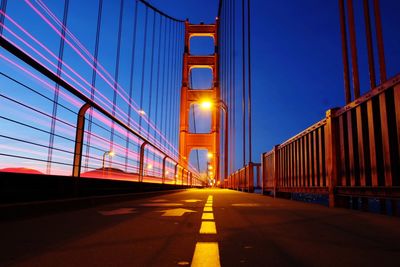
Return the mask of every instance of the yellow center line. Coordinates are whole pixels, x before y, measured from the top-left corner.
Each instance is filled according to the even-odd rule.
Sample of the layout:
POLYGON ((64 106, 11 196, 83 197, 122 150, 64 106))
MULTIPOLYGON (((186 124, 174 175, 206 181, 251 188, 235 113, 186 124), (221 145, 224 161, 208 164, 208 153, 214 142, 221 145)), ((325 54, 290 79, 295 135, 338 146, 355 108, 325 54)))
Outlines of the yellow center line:
POLYGON ((215 234, 217 233, 216 228, 215 222, 213 221, 202 221, 201 227, 199 233, 202 234, 215 234))
POLYGON ((213 213, 203 213, 202 216, 202 220, 214 220, 214 216, 213 213))
POLYGON ((197 242, 195 249, 195 250, 192 261, 191 267, 205 267, 203 266, 212 267, 220 267, 219 250, 218 243, 216 242, 197 242))
POLYGON ((206 212, 212 212, 213 210, 213 208, 211 207, 204 207, 203 211, 206 212))

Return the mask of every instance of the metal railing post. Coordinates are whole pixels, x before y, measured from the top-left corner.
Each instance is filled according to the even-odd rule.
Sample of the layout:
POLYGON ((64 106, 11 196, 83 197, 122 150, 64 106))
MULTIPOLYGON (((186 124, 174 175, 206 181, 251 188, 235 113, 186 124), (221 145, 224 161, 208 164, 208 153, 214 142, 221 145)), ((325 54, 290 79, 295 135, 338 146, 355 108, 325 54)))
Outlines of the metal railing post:
POLYGON ((178 163, 176 163, 175 166, 174 176, 175 186, 177 184, 177 180, 178 170, 178 163))
POLYGON ((164 156, 162 166, 162 184, 166 183, 165 182, 166 173, 164 172, 166 172, 165 168, 166 164, 166 160, 168 157, 169 156, 164 156))
POLYGON ((335 117, 335 109, 331 109, 326 112, 325 146, 326 162, 326 170, 328 186, 329 198, 329 207, 335 207, 335 188, 337 184, 338 169, 337 152, 337 136, 338 138, 337 129, 337 123, 335 117))
POLYGON ((76 132, 75 145, 74 152, 73 169, 72 176, 75 177, 80 177, 81 167, 82 154, 83 142, 84 135, 85 115, 86 111, 92 106, 86 102, 79 110, 77 117, 76 132))
POLYGON ((279 154, 278 145, 275 145, 274 148, 274 169, 273 186, 273 194, 275 198, 276 196, 277 190, 277 186, 279 175, 279 167, 280 169, 279 162, 279 154))
POLYGON ((139 168, 139 182, 141 182, 143 181, 144 173, 144 154, 145 146, 148 144, 145 140, 140 147, 140 151, 139 168))

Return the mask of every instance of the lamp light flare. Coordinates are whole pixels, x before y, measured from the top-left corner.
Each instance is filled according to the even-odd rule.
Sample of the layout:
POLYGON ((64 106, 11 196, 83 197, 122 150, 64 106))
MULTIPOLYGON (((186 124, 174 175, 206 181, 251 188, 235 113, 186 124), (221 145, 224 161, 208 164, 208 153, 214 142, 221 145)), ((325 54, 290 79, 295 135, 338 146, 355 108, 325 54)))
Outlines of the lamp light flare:
POLYGON ((207 100, 203 100, 205 101, 200 102, 200 107, 204 110, 210 110, 212 106, 212 102, 207 100))

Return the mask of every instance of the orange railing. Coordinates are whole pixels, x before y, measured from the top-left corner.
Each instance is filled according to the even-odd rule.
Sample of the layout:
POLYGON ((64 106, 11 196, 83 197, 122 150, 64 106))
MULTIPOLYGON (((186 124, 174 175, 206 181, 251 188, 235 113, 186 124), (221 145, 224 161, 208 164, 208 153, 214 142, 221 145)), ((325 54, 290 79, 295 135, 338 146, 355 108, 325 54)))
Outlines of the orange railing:
POLYGON ((256 187, 260 186, 259 185, 260 177, 260 170, 261 164, 259 163, 255 163, 251 162, 244 167, 231 174, 224 181, 224 188, 234 189, 237 190, 249 192, 254 192, 254 181, 256 178, 256 187))
POLYGON ((325 118, 282 144, 275 146, 273 150, 262 155, 262 170, 263 192, 275 195, 298 192, 321 194, 329 194, 329 205, 333 207, 338 196, 347 196, 385 198, 400 198, 400 139, 400 74, 342 108, 328 110, 325 118))

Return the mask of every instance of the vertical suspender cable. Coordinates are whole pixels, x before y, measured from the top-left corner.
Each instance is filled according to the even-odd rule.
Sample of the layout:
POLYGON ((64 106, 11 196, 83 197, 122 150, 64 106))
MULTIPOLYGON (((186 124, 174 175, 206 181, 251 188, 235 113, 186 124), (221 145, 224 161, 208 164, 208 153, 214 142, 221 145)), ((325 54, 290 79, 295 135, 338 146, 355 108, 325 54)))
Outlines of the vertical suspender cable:
POLYGON ((172 143, 172 139, 173 123, 172 124, 173 118, 173 109, 175 96, 175 92, 174 75, 176 68, 175 69, 176 63, 175 65, 176 55, 176 43, 177 45, 176 37, 176 22, 172 22, 174 30, 173 31, 172 40, 174 40, 173 46, 171 52, 172 59, 171 60, 171 70, 169 76, 170 74, 170 100, 168 108, 169 108, 169 114, 168 123, 169 127, 168 134, 169 136, 168 141, 172 143))
MULTIPOLYGON (((149 111, 148 118, 149 122, 151 120, 152 110, 153 84, 153 76, 154 58, 154 54, 155 36, 155 32, 156 18, 156 14, 157 13, 153 12, 153 16, 152 35, 152 39, 151 54, 151 58, 150 62, 151 66, 150 67, 150 78, 149 91, 150 89, 149 96, 149 111)), ((147 126, 148 126, 147 129, 148 135, 150 135, 150 123, 148 123, 147 126)))
MULTIPOLYGON (((236 2, 237 1, 233 0, 233 22, 232 20, 233 28, 233 38, 232 36, 233 42, 233 82, 234 86, 233 91, 233 104, 232 108, 233 120, 232 126, 233 138, 231 138, 233 141, 233 150, 232 155, 236 155, 236 130, 235 132, 236 126, 236 75, 236 52, 235 54, 236 48, 236 19, 235 21, 236 15, 236 2)), ((236 162, 236 157, 232 157, 233 161, 233 170, 235 170, 236 162)))
POLYGON ((345 103, 347 104, 351 102, 351 94, 350 83, 349 62, 348 51, 347 38, 347 34, 346 19, 344 3, 345 0, 339 0, 340 23, 342 42, 342 46, 343 70, 344 81, 345 97, 345 103))
POLYGON ((378 56, 379 60, 380 78, 380 84, 381 84, 386 81, 387 77, 386 72, 386 66, 385 62, 384 45, 383 36, 381 18, 379 4, 379 0, 375 0, 373 1, 374 7, 375 25, 377 38, 378 56))
MULTIPOLYGON (((57 83, 55 84, 54 97, 53 108, 52 112, 50 133, 49 140, 46 174, 51 174, 51 167, 54 139, 55 129, 57 113, 58 106, 59 90, 59 84, 57 83)), ((67 23, 68 15, 69 4, 69 0, 65 0, 64 4, 63 23, 61 29, 61 35, 59 47, 59 57, 57 69, 57 76, 61 77, 63 64, 63 59, 65 43, 65 35, 67 23)))
MULTIPOLYGON (((162 90, 161 102, 161 106, 160 113, 161 111, 160 118, 161 118, 160 125, 160 131, 163 132, 164 132, 165 113, 164 108, 165 98, 166 100, 165 91, 166 93, 165 79, 167 66, 166 65, 166 52, 168 48, 167 41, 167 24, 169 27, 169 23, 165 23, 164 30, 164 36, 163 63, 163 67, 162 90)), ((162 142, 161 135, 160 137, 160 142, 162 142)))
MULTIPOLYGON (((96 33, 95 46, 94 53, 93 68, 91 82, 91 93, 90 97, 93 102, 94 99, 95 89, 96 85, 98 58, 99 44, 101 27, 102 15, 102 10, 103 0, 99 0, 98 11, 96 33)), ((86 157, 85 163, 85 167, 88 169, 91 138, 92 121, 93 117, 93 110, 89 109, 87 136, 86 157)))
POLYGON ((0 35, 4 34, 3 33, 3 26, 5 22, 5 17, 7 6, 7 0, 2 0, 0 8, 0 11, 3 13, 0 13, 0 35))
POLYGON ((230 57, 229 55, 230 61, 230 98, 228 110, 230 123, 229 121, 230 128, 229 126, 229 128, 230 152, 229 150, 230 155, 232 155, 230 158, 230 164, 229 173, 233 172, 234 166, 233 168, 234 156, 234 152, 233 125, 233 117, 234 111, 233 107, 234 103, 234 96, 233 98, 235 88, 234 77, 234 59, 235 55, 234 50, 234 45, 233 32, 235 20, 234 19, 234 11, 233 7, 234 5, 234 1, 235 0, 231 1, 230 7, 231 15, 229 20, 230 30, 229 39, 230 37, 230 57))
POLYGON ((164 94, 163 107, 162 116, 163 114, 162 122, 163 126, 162 127, 162 132, 165 136, 164 143, 168 137, 166 133, 167 133, 167 126, 168 128, 167 121, 168 115, 166 111, 167 111, 168 104, 169 90, 168 86, 169 84, 169 61, 170 55, 169 57, 171 35, 170 36, 171 30, 170 32, 171 26, 171 22, 169 22, 168 25, 168 34, 166 39, 167 41, 167 48, 165 52, 165 61, 164 70, 165 68, 164 75, 164 94))
MULTIPOLYGON (((147 133, 148 139, 151 135, 150 130, 150 122, 152 119, 152 107, 153 87, 153 75, 154 59, 154 55, 155 35, 156 15, 157 13, 153 11, 152 31, 152 35, 151 54, 150 64, 149 91, 149 109, 147 127, 147 133)), ((153 161, 155 161, 155 153, 153 153, 153 161)), ((149 151, 147 151, 146 150, 147 156, 149 151)))
MULTIPOLYGON (((136 39, 137 17, 138 3, 139 2, 135 1, 135 8, 133 20, 133 25, 132 30, 133 28, 132 37, 132 47, 131 52, 130 73, 129 94, 128 116, 128 126, 132 125, 131 124, 132 103, 133 95, 134 70, 135 64, 135 55, 136 39)), ((126 145, 125 160, 126 172, 127 170, 128 161, 129 141, 129 133, 127 132, 126 145)))
POLYGON ((242 142, 243 163, 243 168, 246 164, 246 146, 245 148, 246 142, 246 131, 245 112, 245 88, 246 90, 245 81, 246 76, 245 61, 245 14, 244 10, 245 6, 244 1, 246 0, 242 0, 242 139, 243 144, 242 142))
POLYGON ((167 134, 167 138, 166 142, 169 142, 171 139, 171 134, 170 136, 171 130, 171 116, 172 116, 171 112, 168 112, 169 109, 170 111, 172 99, 172 88, 171 84, 172 76, 172 66, 173 62, 172 57, 173 57, 172 50, 173 44, 175 43, 173 40, 173 23, 171 20, 170 24, 171 24, 170 30, 169 41, 170 45, 168 51, 168 72, 167 81, 168 79, 167 85, 168 95, 167 104, 165 108, 165 113, 168 114, 168 118, 167 116, 166 121, 167 128, 165 132, 167 134))
POLYGON ((355 20, 354 16, 353 1, 351 0, 347 0, 348 16, 349 22, 350 44, 351 51, 352 65, 353 87, 354 94, 354 98, 357 99, 360 95, 360 85, 358 67, 357 51, 356 40, 355 20))
POLYGON ((373 51, 372 34, 370 17, 369 4, 368 0, 363 0, 365 24, 366 36, 367 41, 368 57, 369 72, 370 82, 370 87, 371 89, 375 88, 376 84, 376 80, 375 67, 373 51))
MULTIPOLYGON (((114 79, 115 79, 114 85, 113 87, 114 91, 113 98, 113 102, 112 115, 115 116, 116 106, 117 97, 118 85, 119 72, 120 52, 121 43, 122 27, 122 23, 124 4, 124 0, 121 0, 120 3, 119 21, 118 24, 118 33, 117 50, 114 79)), ((113 120, 111 126, 110 147, 110 151, 114 150, 113 149, 114 133, 114 130, 115 124, 113 120)))
MULTIPOLYGON (((180 89, 179 74, 180 68, 178 68, 179 64, 179 52, 180 45, 182 40, 180 39, 181 35, 180 30, 180 23, 177 23, 177 26, 176 41, 177 39, 175 53, 176 51, 175 58, 175 83, 174 87, 176 91, 176 94, 174 94, 175 98, 173 107, 174 113, 175 114, 179 114, 179 113, 178 109, 177 109, 180 98, 180 89)), ((173 140, 172 144, 176 147, 178 143, 177 134, 178 131, 175 129, 179 129, 178 123, 178 117, 180 117, 176 115, 174 116, 173 129, 174 129, 173 134, 173 140)))
MULTIPOLYGON (((140 103, 139 103, 141 111, 143 111, 143 101, 144 89, 144 85, 146 66, 147 38, 148 11, 148 7, 146 5, 145 7, 145 25, 144 32, 143 45, 143 49, 142 68, 141 66, 142 71, 141 84, 140 99, 140 103)), ((141 133, 142 129, 141 125, 142 123, 142 116, 146 115, 143 113, 141 113, 139 117, 139 133, 141 133)))
POLYGON ((166 92, 164 107, 163 113, 164 115, 163 124, 164 122, 164 128, 163 132, 165 135, 164 145, 167 140, 168 140, 168 122, 167 124, 169 113, 168 115, 167 109, 168 111, 170 92, 169 88, 170 78, 170 60, 171 56, 170 54, 171 46, 171 42, 172 36, 171 38, 172 26, 172 22, 169 22, 168 39, 167 37, 168 44, 168 48, 166 52, 166 66, 165 64, 166 71, 165 76, 166 74, 165 85, 165 94, 166 92))
POLYGON ((247 26, 248 30, 247 33, 248 37, 247 41, 248 41, 247 49, 248 55, 248 103, 248 132, 249 130, 248 136, 249 156, 249 161, 251 164, 252 160, 252 135, 251 104, 251 19, 250 4, 250 0, 247 0, 247 16, 248 22, 247 26))
POLYGON ((159 90, 160 84, 160 75, 161 55, 161 48, 162 38, 161 40, 162 34, 163 21, 164 17, 162 16, 160 16, 159 28, 158 47, 157 52, 158 50, 157 61, 157 71, 156 90, 156 96, 155 119, 155 123, 156 127, 159 127, 158 123, 159 113, 159 94, 160 88, 159 90))

